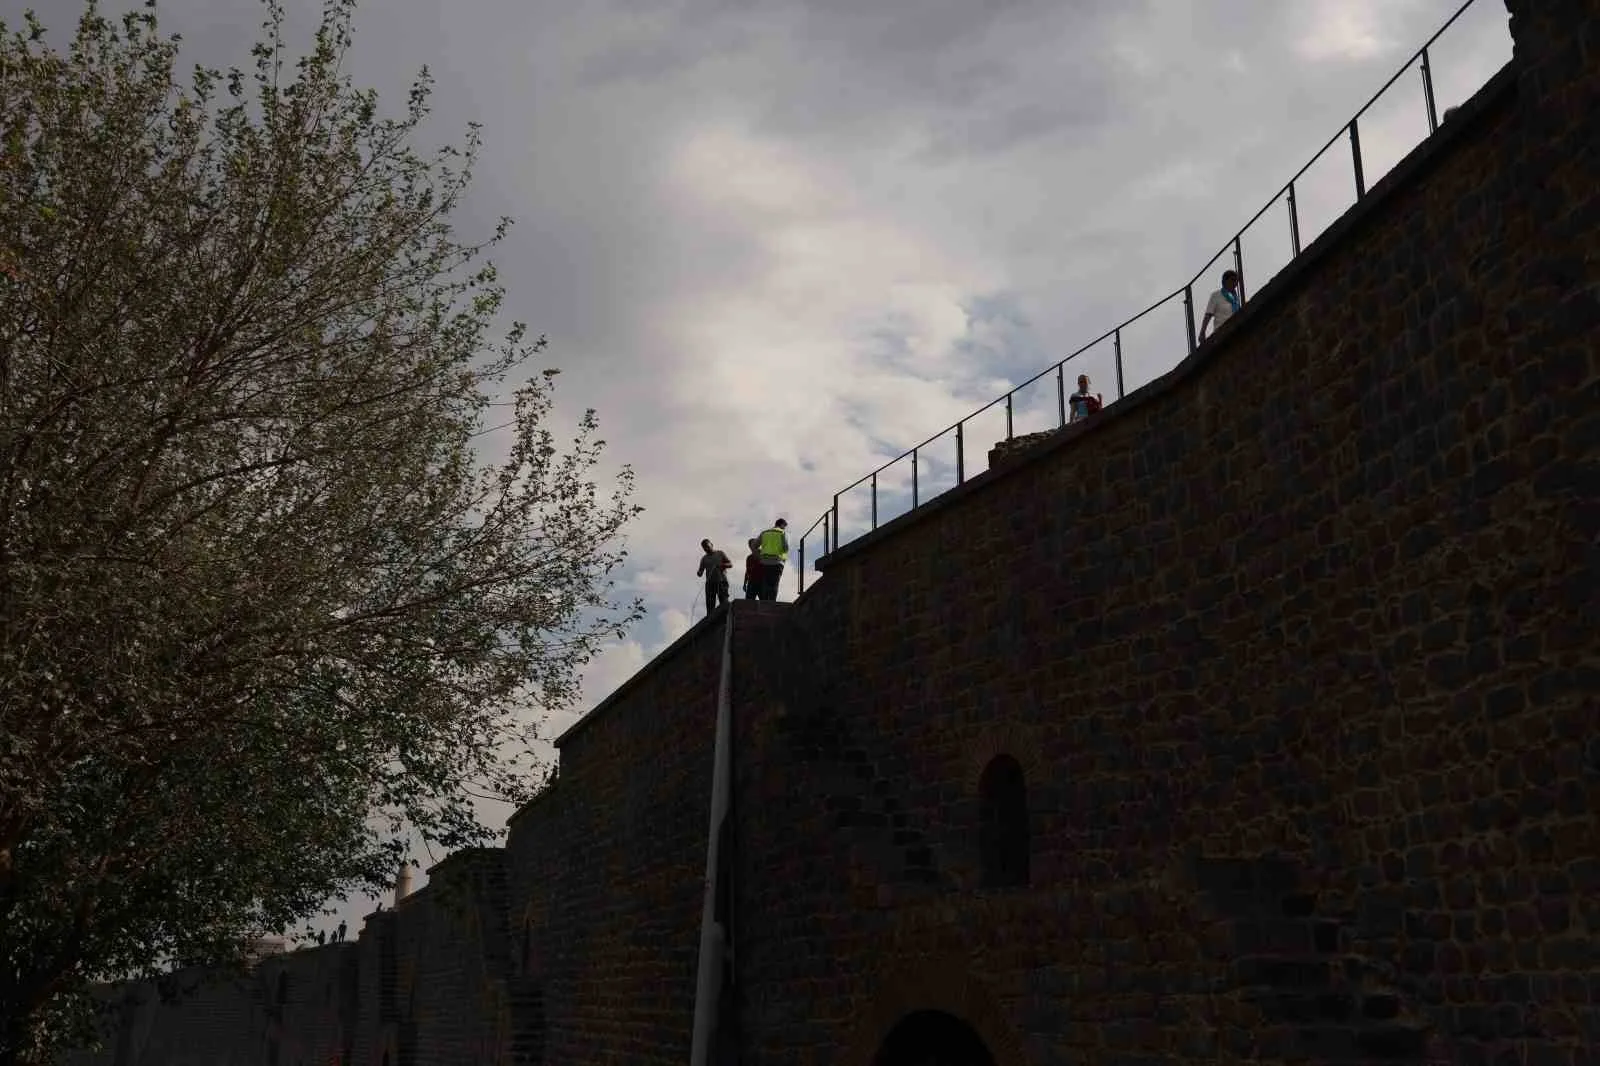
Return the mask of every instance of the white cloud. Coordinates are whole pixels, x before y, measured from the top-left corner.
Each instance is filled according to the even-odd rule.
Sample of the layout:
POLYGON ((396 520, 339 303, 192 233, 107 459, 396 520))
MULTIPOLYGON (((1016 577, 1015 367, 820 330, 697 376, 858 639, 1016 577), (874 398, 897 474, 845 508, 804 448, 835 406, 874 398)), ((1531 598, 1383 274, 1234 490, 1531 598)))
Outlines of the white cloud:
POLYGON ((1419 6, 1416 0, 1320 0, 1312 4, 1305 32, 1296 43, 1296 51, 1302 58, 1315 62, 1342 61, 1362 61, 1405 48, 1415 48, 1420 42, 1397 38, 1396 33, 1404 18, 1419 6))

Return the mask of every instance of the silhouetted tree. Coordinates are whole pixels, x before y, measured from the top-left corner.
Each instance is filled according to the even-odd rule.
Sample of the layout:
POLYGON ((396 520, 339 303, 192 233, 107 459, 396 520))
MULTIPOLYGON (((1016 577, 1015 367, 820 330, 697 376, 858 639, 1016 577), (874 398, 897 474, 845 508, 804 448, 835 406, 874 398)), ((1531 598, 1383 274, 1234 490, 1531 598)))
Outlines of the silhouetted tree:
POLYGON ((403 824, 446 849, 490 840, 470 801, 485 792, 521 803, 530 793, 531 708, 566 705, 597 643, 638 618, 639 604, 615 602, 611 579, 632 507, 628 470, 603 494, 593 479, 602 446, 592 411, 565 448, 544 427, 552 402, 552 369, 521 384, 506 420, 510 456, 487 467, 475 453, 493 391, 544 346, 515 325, 494 340, 503 292, 480 254, 494 242, 459 244, 448 221, 469 178, 478 140, 424 158, 408 146, 429 100, 424 70, 400 119, 381 118, 374 93, 353 89, 339 67, 350 42, 352 0, 333 0, 308 55, 291 65, 275 0, 251 72, 197 69, 186 86, 173 76, 179 48, 147 10, 109 21, 90 5, 67 52, 52 51, 32 15, 19 31, 0 24, 0 787, 0 1064, 28 1061, 77 1036, 88 982, 149 971, 163 960, 237 960, 253 937, 303 920, 331 897, 389 889, 403 824))

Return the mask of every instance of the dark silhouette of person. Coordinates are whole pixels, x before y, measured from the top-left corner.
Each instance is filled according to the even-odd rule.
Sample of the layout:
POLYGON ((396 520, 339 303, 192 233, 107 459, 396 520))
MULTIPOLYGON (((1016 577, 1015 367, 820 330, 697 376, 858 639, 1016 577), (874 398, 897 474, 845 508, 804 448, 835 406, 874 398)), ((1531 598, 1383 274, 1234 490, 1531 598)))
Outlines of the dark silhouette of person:
POLYGON ((753 537, 748 540, 750 552, 746 559, 745 575, 743 587, 747 600, 756 600, 760 598, 764 579, 764 570, 761 559, 759 538, 753 537))
POLYGON ((700 542, 703 554, 697 570, 697 576, 705 576, 705 592, 706 612, 709 617, 716 606, 728 604, 729 598, 729 585, 727 571, 734 565, 725 553, 715 549, 713 544, 708 538, 700 542))

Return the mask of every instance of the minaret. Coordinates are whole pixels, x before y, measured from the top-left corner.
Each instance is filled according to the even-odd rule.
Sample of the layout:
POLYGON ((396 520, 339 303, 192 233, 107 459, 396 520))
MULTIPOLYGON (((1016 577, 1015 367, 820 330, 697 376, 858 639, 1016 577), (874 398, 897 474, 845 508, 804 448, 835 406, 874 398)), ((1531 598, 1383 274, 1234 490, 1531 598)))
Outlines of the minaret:
POLYGON ((409 861, 402 860, 398 870, 395 886, 395 898, 394 902, 396 907, 411 893, 411 871, 409 861))

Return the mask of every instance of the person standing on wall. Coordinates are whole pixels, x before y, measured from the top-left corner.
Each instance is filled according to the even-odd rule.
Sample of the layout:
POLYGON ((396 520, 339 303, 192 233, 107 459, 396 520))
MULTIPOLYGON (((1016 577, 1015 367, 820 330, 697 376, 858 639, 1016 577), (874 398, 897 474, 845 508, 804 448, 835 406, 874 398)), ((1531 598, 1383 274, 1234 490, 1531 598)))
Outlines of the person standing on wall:
POLYGON ((759 538, 753 537, 748 539, 749 554, 746 559, 744 585, 744 590, 747 600, 756 600, 760 598, 764 582, 764 569, 761 562, 759 538))
POLYGON ((1070 398, 1070 412, 1069 424, 1078 422, 1101 410, 1103 403, 1101 395, 1089 393, 1089 379, 1087 375, 1081 375, 1077 378, 1078 389, 1070 398))
POLYGON ((789 547, 786 535, 786 520, 779 517, 771 527, 761 533, 758 540, 764 579, 760 598, 769 601, 776 601, 784 567, 788 557, 789 547))
POLYGON ((715 549, 709 538, 700 542, 703 553, 696 576, 705 575, 705 590, 706 612, 709 617, 717 605, 726 605, 729 600, 729 585, 727 572, 733 565, 725 553, 715 549))
POLYGON ((1242 298, 1239 290, 1240 276, 1236 271, 1229 269, 1224 272, 1221 279, 1221 288, 1212 294, 1208 301, 1200 327, 1198 341, 1203 342, 1207 335, 1207 326, 1214 322, 1217 329, 1241 308, 1242 298))

